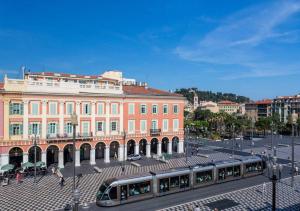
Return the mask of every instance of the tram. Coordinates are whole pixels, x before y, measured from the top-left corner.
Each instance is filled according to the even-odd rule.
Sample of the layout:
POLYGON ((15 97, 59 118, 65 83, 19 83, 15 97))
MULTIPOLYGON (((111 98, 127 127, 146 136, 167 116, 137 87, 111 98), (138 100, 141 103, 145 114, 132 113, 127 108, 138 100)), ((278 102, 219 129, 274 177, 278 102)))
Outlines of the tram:
POLYGON ((180 192, 215 184, 258 175, 263 173, 263 161, 260 157, 254 156, 250 156, 239 159, 224 160, 206 164, 205 165, 201 164, 188 167, 177 168, 161 171, 151 172, 137 175, 123 176, 106 180, 101 185, 96 195, 96 204, 99 206, 114 206, 137 201, 144 200, 149 198, 158 197, 173 193, 180 192))

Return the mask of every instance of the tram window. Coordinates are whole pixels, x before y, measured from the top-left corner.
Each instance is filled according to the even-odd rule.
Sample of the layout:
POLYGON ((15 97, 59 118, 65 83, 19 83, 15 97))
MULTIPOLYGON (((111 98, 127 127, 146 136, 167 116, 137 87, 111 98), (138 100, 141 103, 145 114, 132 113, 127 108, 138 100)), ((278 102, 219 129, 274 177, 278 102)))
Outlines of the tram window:
POLYGON ((169 183, 169 178, 163 178, 165 179, 160 179, 159 182, 160 183, 159 187, 159 191, 161 192, 165 192, 169 191, 170 184, 169 183))
POLYGON ((178 188, 179 186, 179 176, 175 176, 177 177, 171 177, 170 180, 170 188, 178 188))
POLYGON ((150 181, 146 181, 146 182, 137 183, 133 184, 129 184, 129 196, 133 196, 143 194, 149 193, 151 191, 150 186, 150 181))
POLYGON ((240 166, 238 165, 239 166, 234 166, 234 177, 236 177, 240 176, 240 166))
POLYGON ((262 170, 261 169, 261 163, 248 163, 250 164, 246 164, 246 172, 254 172, 262 170))
POLYGON ((112 187, 109 192, 109 196, 111 200, 117 199, 117 187, 112 187))
POLYGON ((225 180, 226 178, 225 172, 226 172, 225 168, 222 168, 218 170, 218 180, 225 180))
POLYGON ((121 187, 120 191, 121 189, 120 194, 120 200, 127 200, 127 185, 125 185, 121 186, 121 187))
POLYGON ((233 176, 233 167, 227 167, 227 176, 233 176))
POLYGON ((189 175, 184 175, 180 176, 180 188, 184 188, 189 187, 189 175))
POLYGON ((212 179, 212 171, 206 171, 202 172, 197 172, 196 175, 196 183, 201 184, 199 183, 203 183, 210 182, 212 179))

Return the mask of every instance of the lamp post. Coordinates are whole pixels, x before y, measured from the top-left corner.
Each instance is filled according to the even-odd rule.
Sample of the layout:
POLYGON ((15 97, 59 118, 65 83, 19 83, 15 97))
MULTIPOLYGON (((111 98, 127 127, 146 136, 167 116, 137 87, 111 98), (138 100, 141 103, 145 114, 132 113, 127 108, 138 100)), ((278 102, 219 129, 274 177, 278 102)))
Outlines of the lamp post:
POLYGON ((281 179, 281 175, 283 167, 282 165, 277 163, 276 160, 277 160, 276 156, 274 156, 272 162, 270 161, 268 164, 268 176, 271 181, 272 181, 272 211, 275 211, 276 209, 276 187, 277 181, 281 179))
POLYGON ((298 113, 297 115, 295 112, 295 110, 293 110, 292 117, 292 187, 294 183, 294 172, 295 168, 294 163, 294 147, 295 131, 295 126, 297 126, 298 113))
POLYGON ((126 132, 127 131, 123 130, 123 139, 124 143, 123 150, 123 155, 122 170, 122 174, 126 173, 125 172, 125 161, 126 163, 125 157, 126 159, 125 153, 127 153, 125 149, 126 141, 126 132))
POLYGON ((235 127, 234 122, 231 127, 232 127, 232 158, 234 158, 234 150, 235 136, 235 127))
POLYGON ((80 192, 77 188, 75 182, 76 168, 75 170, 76 161, 76 157, 75 159, 76 153, 75 155, 76 151, 75 143, 76 135, 76 127, 78 124, 78 118, 75 112, 71 115, 71 123, 73 127, 73 191, 74 207, 74 211, 78 211, 79 200, 80 196, 80 192))
POLYGON ((188 163, 188 142, 189 128, 187 125, 185 128, 185 140, 186 138, 185 143, 185 151, 186 159, 186 163, 188 163))
POLYGON ((79 189, 75 189, 73 195, 75 207, 74 205, 74 211, 78 211, 79 205, 80 196, 81 196, 79 189))
POLYGON ((37 153, 37 139, 38 139, 36 135, 36 133, 34 133, 34 136, 32 140, 34 147, 34 183, 36 183, 36 167, 37 153))
POLYGON ((273 143, 273 132, 274 124, 272 120, 270 125, 271 127, 271 149, 272 149, 274 144, 273 143))

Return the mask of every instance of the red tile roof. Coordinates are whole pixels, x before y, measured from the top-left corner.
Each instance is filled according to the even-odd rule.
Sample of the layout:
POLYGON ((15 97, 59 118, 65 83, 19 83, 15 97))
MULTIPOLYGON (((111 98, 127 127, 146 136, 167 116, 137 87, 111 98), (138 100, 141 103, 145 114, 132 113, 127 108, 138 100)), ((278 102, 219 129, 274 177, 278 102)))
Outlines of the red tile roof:
POLYGON ((152 88, 147 88, 144 86, 125 85, 123 85, 123 86, 123 90, 125 94, 132 95, 144 95, 161 96, 167 96, 184 97, 180 94, 167 92, 167 91, 160 90, 152 88))
POLYGON ((272 100, 270 99, 262 99, 264 100, 256 101, 255 104, 257 105, 262 104, 266 105, 267 104, 272 104, 272 100))

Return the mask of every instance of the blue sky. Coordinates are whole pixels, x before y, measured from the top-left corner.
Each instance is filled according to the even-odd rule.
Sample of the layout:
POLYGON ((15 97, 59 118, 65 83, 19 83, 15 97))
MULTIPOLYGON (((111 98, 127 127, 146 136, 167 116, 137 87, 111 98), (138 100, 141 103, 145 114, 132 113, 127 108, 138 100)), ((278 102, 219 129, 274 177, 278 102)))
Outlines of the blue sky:
POLYGON ((150 86, 168 90, 183 87, 197 87, 202 90, 230 92, 251 97, 252 99, 271 98, 280 95, 290 95, 300 93, 300 1, 257 1, 253 0, 209 1, 174 1, 149 0, 123 1, 61 1, 57 0, 47 1, 0 1, 0 70, 1 80, 6 72, 11 77, 21 77, 20 66, 25 65, 33 71, 45 71, 66 72, 84 74, 100 74, 104 71, 114 69, 121 70, 126 77, 148 82, 150 86))

